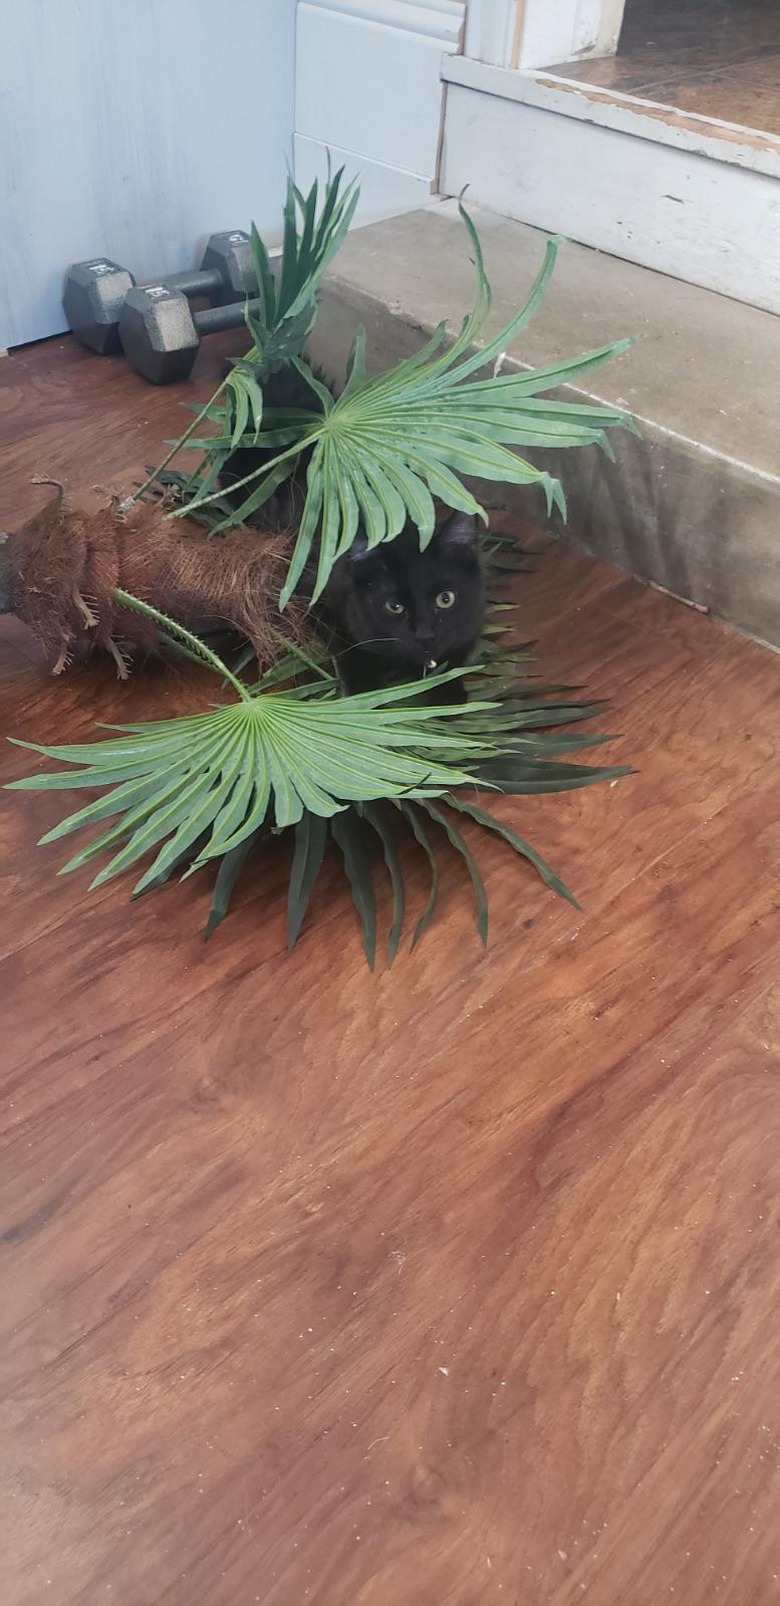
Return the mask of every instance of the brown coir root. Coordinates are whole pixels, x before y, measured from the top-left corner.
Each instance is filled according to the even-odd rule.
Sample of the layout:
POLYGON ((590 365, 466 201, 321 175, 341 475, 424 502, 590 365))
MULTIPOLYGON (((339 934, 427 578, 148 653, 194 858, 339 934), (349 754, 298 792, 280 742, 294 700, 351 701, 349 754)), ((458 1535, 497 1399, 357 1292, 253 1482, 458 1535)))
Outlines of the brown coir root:
POLYGON ((192 629, 225 625, 248 638, 262 669, 280 656, 280 636, 299 641, 304 634, 305 608, 291 606, 280 620, 277 603, 292 545, 289 532, 271 535, 240 527, 210 538, 195 523, 167 518, 160 503, 122 503, 112 494, 109 507, 84 497, 72 502, 56 482, 42 481, 56 486, 44 509, 3 542, 2 555, 4 606, 25 622, 41 642, 54 673, 98 646, 113 655, 120 678, 128 674, 128 650, 155 651, 159 642, 154 622, 117 604, 113 592, 119 587, 192 629))

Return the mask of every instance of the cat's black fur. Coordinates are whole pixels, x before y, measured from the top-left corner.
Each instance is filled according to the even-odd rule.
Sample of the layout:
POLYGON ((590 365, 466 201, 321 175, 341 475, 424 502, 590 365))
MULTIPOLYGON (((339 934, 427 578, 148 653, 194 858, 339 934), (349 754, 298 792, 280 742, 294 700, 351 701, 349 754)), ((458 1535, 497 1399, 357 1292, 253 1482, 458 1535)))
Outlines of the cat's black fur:
MULTIPOLYGON (((369 551, 365 534, 360 531, 350 551, 336 563, 325 592, 314 610, 317 623, 334 656, 344 688, 349 692, 366 691, 432 674, 438 669, 462 667, 470 661, 482 635, 485 612, 484 584, 476 519, 456 512, 439 525, 429 546, 421 552, 418 531, 411 525, 395 539, 369 551), (445 607, 441 599, 455 599, 445 607)), ((261 508, 251 521, 263 526, 298 523, 305 498, 305 472, 308 460, 301 455, 293 479, 283 484, 273 502, 261 508)), ((250 446, 236 449, 225 462, 219 479, 236 507, 254 487, 232 492, 234 482, 263 467, 276 453, 250 446)), ((315 401, 310 388, 295 369, 285 368, 264 386, 267 406, 311 409, 315 401)), ((466 699, 461 680, 451 682, 435 694, 437 701, 458 702, 466 699)))
MULTIPOLYGON (((482 634, 485 609, 484 588, 476 520, 470 515, 455 512, 438 527, 429 546, 421 552, 418 532, 413 526, 391 541, 370 550, 361 531, 349 552, 337 562, 317 611, 321 627, 326 632, 346 691, 371 690, 405 680, 419 679, 443 669, 461 667, 469 662, 482 634)), ((436 701, 462 701, 465 696, 461 681, 454 681, 435 693, 436 701)))

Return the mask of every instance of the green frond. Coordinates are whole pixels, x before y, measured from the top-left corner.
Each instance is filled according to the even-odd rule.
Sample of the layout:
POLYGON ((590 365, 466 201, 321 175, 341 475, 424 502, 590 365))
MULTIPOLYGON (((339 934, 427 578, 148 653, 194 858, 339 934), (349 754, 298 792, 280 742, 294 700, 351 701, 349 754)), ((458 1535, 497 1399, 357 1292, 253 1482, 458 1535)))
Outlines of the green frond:
POLYGON ((321 867, 327 841, 327 824, 322 818, 306 811, 294 829, 295 846, 288 893, 287 926, 289 950, 294 947, 308 907, 312 891, 321 867))
POLYGON ((483 945, 487 945, 488 933, 488 903, 485 885, 476 860, 466 840, 446 811, 441 809, 431 802, 421 805, 433 820, 440 825, 453 848, 457 851, 463 860, 473 887, 475 902, 477 929, 483 945))
MULTIPOLYGON (((370 547, 394 538, 410 520, 417 526, 423 548, 434 534, 435 499, 487 519, 483 509, 462 478, 531 486, 543 491, 548 512, 555 506, 565 518, 565 502, 560 482, 519 454, 519 449, 597 445, 609 453, 608 429, 634 426, 623 409, 539 398, 544 393, 571 382, 627 348, 625 340, 545 368, 478 379, 527 325, 542 299, 553 270, 559 241, 549 240, 542 267, 522 307, 489 342, 479 344, 492 299, 474 224, 461 204, 460 211, 473 249, 476 279, 474 308, 449 346, 441 324, 420 351, 388 371, 369 379, 365 364, 365 331, 357 330, 346 384, 338 399, 317 382, 296 351, 291 359, 313 389, 313 411, 261 430, 251 438, 275 455, 237 484, 248 492, 243 507, 223 518, 220 528, 250 515, 271 493, 270 473, 286 478, 302 450, 310 452, 304 513, 280 604, 284 608, 316 554, 313 601, 326 587, 334 562, 348 550, 360 526, 364 527, 370 547)), ((235 443, 238 424, 250 411, 244 399, 209 452, 235 443)), ((184 511, 197 512, 213 504, 220 495, 205 479, 184 511)), ((288 203, 284 250, 293 261, 295 235, 288 203)), ((242 366, 257 366, 263 332, 254 330, 257 345, 242 366)))
POLYGON ((405 891, 403 873, 396 840, 391 821, 386 817, 381 804, 366 804, 362 805, 362 814, 379 837, 391 886, 393 907, 393 919, 388 935, 388 959, 391 964, 397 953, 402 933, 405 913, 405 891))
POLYGON ((300 447, 296 445, 266 477, 252 475, 253 489, 239 509, 224 501, 216 482, 227 452, 244 443, 266 445, 266 435, 261 433, 264 410, 263 386, 272 375, 299 358, 316 318, 318 289, 323 276, 346 234, 360 196, 357 181, 343 185, 344 167, 326 181, 322 206, 318 213, 319 187, 316 180, 305 197, 289 177, 283 212, 283 245, 274 275, 269 253, 253 223, 250 238, 259 292, 253 313, 247 308, 245 319, 254 344, 236 363, 178 441, 173 442, 164 460, 135 493, 140 497, 155 485, 180 483, 185 505, 170 516, 186 513, 213 528, 225 528, 244 521, 264 503, 293 469, 300 447), (195 448, 205 454, 198 472, 185 477, 170 474, 168 465, 179 450, 195 448), (213 425, 213 434, 192 440, 201 423, 213 425))
POLYGON ((124 845, 92 885, 100 884, 129 867, 170 836, 134 890, 140 891, 163 869, 170 853, 193 842, 195 825, 208 835, 194 862, 194 869, 234 849, 268 821, 280 828, 296 824, 306 811, 328 819, 349 803, 384 798, 437 796, 453 787, 473 783, 474 773, 461 766, 480 756, 485 747, 474 738, 449 736, 438 725, 452 710, 393 708, 393 695, 311 701, 288 693, 262 693, 186 719, 120 727, 121 736, 93 744, 31 748, 54 761, 81 768, 36 775, 12 784, 16 789, 113 788, 107 795, 72 814, 41 839, 48 842, 114 815, 117 821, 72 858, 64 868, 69 872, 121 841, 124 845))
POLYGON ((351 810, 330 821, 330 830, 343 858, 345 872, 359 920, 364 953, 369 967, 373 971, 376 956, 377 912, 372 863, 368 845, 365 823, 356 810, 351 810))

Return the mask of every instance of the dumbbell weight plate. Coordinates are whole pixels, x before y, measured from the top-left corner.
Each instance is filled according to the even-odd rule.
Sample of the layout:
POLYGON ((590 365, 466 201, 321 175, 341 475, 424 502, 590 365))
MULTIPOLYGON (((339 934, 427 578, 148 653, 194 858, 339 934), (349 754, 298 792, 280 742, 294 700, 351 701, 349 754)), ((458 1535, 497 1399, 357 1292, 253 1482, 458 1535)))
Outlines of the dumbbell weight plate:
POLYGON ((119 338, 130 367, 152 383, 159 384, 173 382, 187 377, 192 368, 199 343, 199 338, 187 298, 180 292, 158 285, 129 290, 122 306, 119 319, 119 338))
POLYGON ((64 311, 70 327, 76 332, 81 342, 101 355, 117 352, 121 349, 117 328, 120 311, 127 294, 136 284, 132 274, 110 259, 99 258, 74 265, 68 272, 63 300, 64 311))
POLYGON ((259 297, 194 313, 182 293, 160 285, 135 289, 128 294, 120 314, 119 333, 129 365, 142 377, 155 384, 165 384, 186 378, 191 372, 202 336, 242 327, 247 313, 257 313, 261 307, 259 297))
POLYGON ((208 240, 201 266, 201 271, 218 271, 224 288, 210 297, 216 305, 223 305, 242 300, 246 297, 257 295, 257 279, 249 235, 243 230, 214 233, 208 240))

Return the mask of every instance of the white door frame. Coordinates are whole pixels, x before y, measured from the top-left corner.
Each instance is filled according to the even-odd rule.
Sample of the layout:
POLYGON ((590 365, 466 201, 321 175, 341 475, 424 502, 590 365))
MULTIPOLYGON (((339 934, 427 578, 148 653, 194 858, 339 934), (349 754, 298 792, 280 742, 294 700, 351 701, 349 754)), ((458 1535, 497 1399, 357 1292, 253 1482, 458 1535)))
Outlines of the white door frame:
POLYGON ((436 188, 445 87, 442 82, 442 59, 460 50, 466 0, 297 0, 295 167, 298 184, 305 188, 325 169, 328 152, 362 182, 357 221, 367 223, 427 204, 436 188))
POLYGON ((469 0, 466 25, 465 54, 469 57, 503 67, 531 69, 545 67, 581 56, 606 56, 616 51, 626 0, 469 0))

